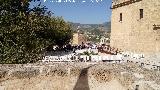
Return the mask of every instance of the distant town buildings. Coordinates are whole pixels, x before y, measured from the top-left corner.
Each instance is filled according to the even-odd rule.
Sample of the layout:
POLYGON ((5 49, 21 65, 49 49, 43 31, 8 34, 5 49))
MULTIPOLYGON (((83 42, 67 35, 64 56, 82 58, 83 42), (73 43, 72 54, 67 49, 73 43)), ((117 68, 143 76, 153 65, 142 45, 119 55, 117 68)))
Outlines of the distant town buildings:
POLYGON ((103 36, 104 37, 101 37, 100 41, 100 45, 105 44, 107 44, 109 42, 109 38, 107 38, 103 36))
POLYGON ((85 35, 78 32, 76 33, 74 33, 73 36, 72 45, 81 45, 87 42, 87 39, 85 35))
POLYGON ((124 51, 130 51, 136 53, 141 53, 139 52, 146 53, 146 54, 160 52, 160 0, 113 0, 112 7, 111 6, 112 11, 111 26, 111 41, 110 45, 113 47, 118 48, 124 51))

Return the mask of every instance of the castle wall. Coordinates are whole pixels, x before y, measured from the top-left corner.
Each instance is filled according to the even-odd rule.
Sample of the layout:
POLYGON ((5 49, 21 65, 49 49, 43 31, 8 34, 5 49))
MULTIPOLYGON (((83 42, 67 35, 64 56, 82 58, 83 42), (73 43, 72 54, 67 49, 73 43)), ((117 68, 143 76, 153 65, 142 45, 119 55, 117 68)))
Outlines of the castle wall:
POLYGON ((132 63, 114 64, 101 63, 97 64, 82 63, 78 62, 79 63, 56 63, 46 64, 42 63, 32 64, 27 64, 19 65, 21 64, 15 65, 16 64, 8 65, 10 64, 4 65, 0 64, 0 69, 1 67, 0 74, 0 90, 131 90, 135 89, 136 85, 139 85, 139 90, 159 90, 160 88, 159 84, 160 82, 160 75, 158 72, 154 72, 150 70, 146 70, 142 68, 139 68, 139 66, 132 63), (155 83, 146 83, 151 81, 155 83), (152 86, 156 86, 157 87, 152 87, 152 86))
MULTIPOLYGON (((114 47, 121 49, 123 50, 121 51, 129 51, 137 53, 143 52, 141 53, 152 53, 159 52, 160 50, 160 41, 159 37, 160 33, 160 29, 158 28, 157 30, 153 30, 154 26, 152 25, 160 25, 160 1, 158 0, 140 0, 137 2, 131 3, 127 5, 124 5, 124 3, 121 7, 113 8, 112 11, 111 36, 111 46, 114 47), (143 18, 140 19, 140 9, 143 9, 143 14, 144 12, 143 18), (122 13, 122 22, 118 21, 120 20, 120 13, 122 13)), ((128 0, 114 0, 113 5, 115 5, 123 2, 130 1, 128 0)))

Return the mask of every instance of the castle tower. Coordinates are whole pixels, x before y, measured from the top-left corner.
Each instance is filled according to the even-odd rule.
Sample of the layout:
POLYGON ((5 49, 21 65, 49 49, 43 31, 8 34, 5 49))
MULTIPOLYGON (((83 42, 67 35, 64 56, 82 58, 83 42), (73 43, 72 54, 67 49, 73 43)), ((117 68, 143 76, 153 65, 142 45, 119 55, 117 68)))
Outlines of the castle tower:
POLYGON ((160 0, 113 0, 111 9, 112 9, 111 29, 111 46, 117 48, 121 49, 124 51, 130 51, 136 53, 153 53, 160 52, 160 10, 160 0))

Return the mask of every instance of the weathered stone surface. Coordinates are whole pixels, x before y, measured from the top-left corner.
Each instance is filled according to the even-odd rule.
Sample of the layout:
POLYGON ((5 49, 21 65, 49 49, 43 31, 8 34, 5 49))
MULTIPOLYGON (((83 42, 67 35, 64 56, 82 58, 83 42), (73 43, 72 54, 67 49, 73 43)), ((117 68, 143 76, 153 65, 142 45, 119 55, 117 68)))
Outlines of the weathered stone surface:
POLYGON ((6 74, 7 76, 7 71, 0 71, 0 79, 3 78, 5 78, 6 74))
POLYGON ((158 71, 154 71, 148 70, 138 66, 133 63, 112 64, 101 63, 93 65, 94 64, 78 63, 60 63, 58 64, 49 64, 39 65, 41 64, 15 65, 11 66, 5 65, 1 66, 0 77, 1 75, 0 82, 0 90, 100 90, 131 90, 135 90, 135 85, 139 85, 140 90, 159 90, 160 86, 159 87, 160 79, 160 74, 158 71), (140 76, 135 76, 138 75, 140 76))
POLYGON ((102 82, 108 82, 112 80, 113 79, 113 75, 111 71, 109 70, 105 70, 102 69, 98 70, 94 71, 96 72, 92 72, 92 74, 97 81, 102 82))
POLYGON ((24 69, 26 70, 17 71, 13 71, 11 75, 13 77, 15 77, 19 79, 25 78, 29 78, 34 77, 40 74, 39 71, 39 70, 34 69, 36 70, 32 69, 24 69))
MULTIPOLYGON (((154 30, 154 24, 156 25, 160 25, 160 1, 158 0, 139 0, 139 2, 132 3, 124 6, 113 9, 112 8, 111 29, 111 46, 117 48, 121 49, 123 51, 130 51, 136 53, 140 53, 151 54, 155 53, 160 52, 160 29, 154 30), (143 18, 140 18, 140 9, 143 9, 143 18), (120 21, 120 13, 122 13, 122 21, 120 21)), ((113 5, 114 5, 128 1, 131 1, 131 0, 113 0, 113 5)), ((137 0, 133 0, 132 1, 136 1, 137 0)))

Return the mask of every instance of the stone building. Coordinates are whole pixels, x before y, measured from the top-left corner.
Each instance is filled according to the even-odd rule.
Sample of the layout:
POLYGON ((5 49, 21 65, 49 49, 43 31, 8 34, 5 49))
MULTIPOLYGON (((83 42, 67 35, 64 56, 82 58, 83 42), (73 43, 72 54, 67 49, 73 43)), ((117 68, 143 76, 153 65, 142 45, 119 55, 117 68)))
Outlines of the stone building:
POLYGON ((87 41, 86 36, 85 35, 78 32, 79 33, 74 33, 73 36, 72 45, 82 45, 82 43, 86 43, 87 41))
POLYGON ((105 44, 107 44, 109 42, 109 38, 107 38, 103 36, 104 37, 101 37, 100 41, 100 45, 105 44))
POLYGON ((112 8, 111 31, 111 41, 110 45, 113 47, 121 49, 123 51, 129 51, 135 53, 140 53, 149 54, 153 53, 160 52, 160 0, 113 0, 111 10, 112 8))

